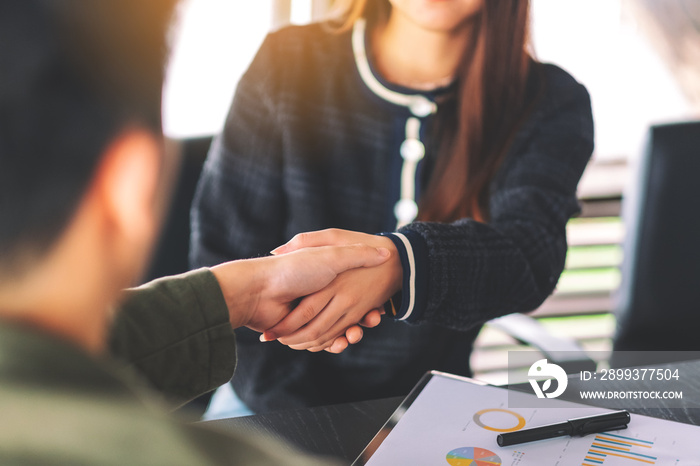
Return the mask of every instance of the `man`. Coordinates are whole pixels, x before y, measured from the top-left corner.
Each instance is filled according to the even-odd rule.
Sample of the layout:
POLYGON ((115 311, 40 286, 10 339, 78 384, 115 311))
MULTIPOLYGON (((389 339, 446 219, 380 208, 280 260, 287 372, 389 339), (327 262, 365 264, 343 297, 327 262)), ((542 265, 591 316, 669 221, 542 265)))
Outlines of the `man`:
POLYGON ((230 263, 155 282, 122 295, 120 290, 134 281, 143 270, 156 231, 164 157, 161 150, 160 101, 166 33, 173 5, 171 0, 17 0, 0 2, 0 414, 0 464, 106 464, 125 465, 148 464, 186 465, 231 464, 323 464, 262 439, 230 436, 168 419, 141 385, 154 387, 173 400, 183 401, 230 380, 235 364, 235 342, 231 328, 244 325, 262 332, 287 315, 293 300, 321 289, 349 268, 379 265, 387 259, 388 251, 360 245, 308 249, 282 256, 230 263), (130 371, 108 353, 132 365, 130 371), (120 300, 121 313, 112 310, 120 300))

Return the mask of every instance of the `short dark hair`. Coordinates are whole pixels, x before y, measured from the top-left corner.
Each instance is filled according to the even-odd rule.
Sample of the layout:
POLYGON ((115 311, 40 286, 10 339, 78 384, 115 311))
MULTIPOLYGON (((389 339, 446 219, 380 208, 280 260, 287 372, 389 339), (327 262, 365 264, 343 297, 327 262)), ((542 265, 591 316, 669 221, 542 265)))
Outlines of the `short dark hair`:
POLYGON ((0 270, 11 270, 27 260, 45 253, 66 227, 90 181, 100 156, 109 142, 129 125, 145 127, 161 135, 161 97, 164 65, 167 54, 167 32, 176 0, 3 0, 0 4, 0 157, 0 270))

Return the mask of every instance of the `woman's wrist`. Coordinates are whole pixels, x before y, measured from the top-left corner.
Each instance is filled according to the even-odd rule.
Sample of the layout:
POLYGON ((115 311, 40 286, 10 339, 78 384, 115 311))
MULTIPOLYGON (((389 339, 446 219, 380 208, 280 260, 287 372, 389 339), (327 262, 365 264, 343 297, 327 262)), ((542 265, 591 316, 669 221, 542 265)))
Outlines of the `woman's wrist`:
POLYGON ((381 235, 377 238, 381 240, 377 247, 383 247, 389 250, 390 254, 389 258, 383 267, 386 267, 391 278, 388 292, 390 297, 401 291, 403 279, 404 269, 401 263, 401 260, 399 252, 394 242, 386 236, 381 235))
POLYGON ((399 320, 416 321, 423 312, 427 298, 427 272, 428 262, 427 247, 422 237, 413 231, 400 231, 402 232, 384 233, 380 235, 392 241, 397 251, 402 270, 400 286, 396 289, 397 293, 391 295, 391 302, 384 308, 391 310, 394 318, 399 320))

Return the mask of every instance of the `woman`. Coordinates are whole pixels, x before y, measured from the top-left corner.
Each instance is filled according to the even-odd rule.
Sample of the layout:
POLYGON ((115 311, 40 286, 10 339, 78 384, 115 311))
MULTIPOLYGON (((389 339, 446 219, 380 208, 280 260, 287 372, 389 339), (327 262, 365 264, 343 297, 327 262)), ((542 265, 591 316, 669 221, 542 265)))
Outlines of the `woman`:
POLYGON ((423 373, 431 369, 469 375, 469 353, 482 323, 496 316, 535 309, 552 292, 564 265, 566 247, 565 224, 578 210, 575 189, 592 151, 593 127, 587 90, 560 68, 535 62, 527 51, 529 2, 520 0, 357 0, 347 3, 341 22, 286 28, 269 35, 238 87, 223 133, 215 140, 203 173, 193 211, 192 261, 197 266, 264 254, 299 233, 332 227, 345 230, 302 236, 280 251, 327 242, 364 242, 391 246, 395 256, 379 268, 338 277, 339 286, 308 298, 316 303, 304 319, 294 312, 266 337, 275 338, 295 329, 321 307, 325 308, 308 326, 279 340, 296 348, 322 349, 339 330, 333 323, 353 324, 367 311, 388 302, 389 315, 359 343, 339 355, 293 351, 277 343, 260 343, 258 333, 239 331, 240 368, 233 381, 236 392, 255 411, 405 395, 423 373), (316 341, 304 345, 302 335, 316 341))

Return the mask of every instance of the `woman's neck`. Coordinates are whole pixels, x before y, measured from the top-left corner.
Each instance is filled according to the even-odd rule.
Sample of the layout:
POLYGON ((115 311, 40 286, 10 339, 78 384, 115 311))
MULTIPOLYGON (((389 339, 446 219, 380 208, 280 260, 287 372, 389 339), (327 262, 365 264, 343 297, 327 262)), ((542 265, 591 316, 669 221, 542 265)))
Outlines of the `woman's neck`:
POLYGON ((450 32, 422 29, 393 9, 388 21, 375 27, 371 36, 371 43, 374 61, 379 73, 389 82, 411 88, 429 90, 449 84, 453 80, 465 50, 470 33, 470 27, 466 25, 450 32))

